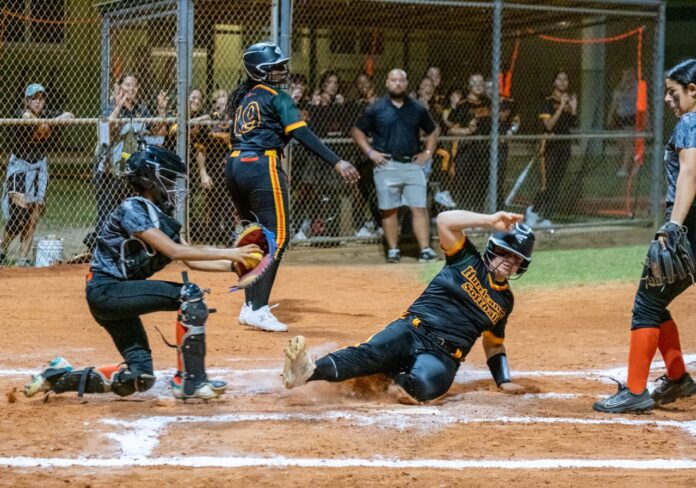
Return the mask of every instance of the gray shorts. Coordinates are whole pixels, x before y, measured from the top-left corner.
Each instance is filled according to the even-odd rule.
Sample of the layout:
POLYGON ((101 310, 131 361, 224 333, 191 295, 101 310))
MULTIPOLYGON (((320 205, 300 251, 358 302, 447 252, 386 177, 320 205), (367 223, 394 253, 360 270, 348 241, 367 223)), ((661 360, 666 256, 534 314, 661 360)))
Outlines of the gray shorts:
POLYGON ((406 206, 417 208, 426 208, 426 201, 427 181, 423 167, 413 163, 402 163, 389 160, 385 165, 374 167, 373 172, 379 207, 381 211, 406 206))

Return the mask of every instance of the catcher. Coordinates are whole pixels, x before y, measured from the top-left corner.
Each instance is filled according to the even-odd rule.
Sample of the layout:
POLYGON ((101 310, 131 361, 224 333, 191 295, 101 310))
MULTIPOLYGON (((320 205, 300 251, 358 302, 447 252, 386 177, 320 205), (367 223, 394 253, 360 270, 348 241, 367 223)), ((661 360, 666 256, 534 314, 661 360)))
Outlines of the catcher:
POLYGON ((173 190, 176 179, 186 175, 185 164, 176 154, 155 146, 148 146, 128 159, 124 176, 138 196, 126 199, 110 216, 97 236, 96 247, 87 277, 86 296, 91 315, 110 335, 123 358, 124 363, 76 370, 63 358, 55 358, 44 371, 34 377, 24 390, 26 396, 31 397, 38 393, 77 391, 80 397, 85 393, 114 393, 122 397, 150 389, 155 382, 152 355, 140 315, 161 311, 178 311, 176 328, 177 372, 171 382, 172 393, 176 399, 196 398, 206 400, 220 396, 227 386, 225 382, 207 379, 205 365, 205 326, 209 312, 202 289, 188 280, 184 272, 184 284, 147 279, 173 260, 181 261, 193 269, 204 271, 230 271, 232 263, 243 263, 249 269, 262 257, 258 246, 252 244, 239 248, 226 249, 196 248, 181 242, 179 235, 181 224, 173 218, 178 190, 173 190))
POLYGON ((489 369, 498 387, 506 393, 522 393, 524 388, 511 381, 504 341, 505 327, 513 307, 513 295, 508 284, 508 278, 523 274, 530 265, 535 236, 529 227, 521 223, 522 215, 503 212, 487 215, 458 210, 439 213, 437 224, 441 245, 447 256, 446 263, 421 295, 403 315, 367 341, 355 347, 347 347, 329 354, 313 362, 307 354, 303 336, 294 337, 285 351, 284 385, 291 389, 310 381, 321 380, 335 382, 357 377, 383 373, 392 377, 394 382, 389 388, 403 404, 418 404, 436 399, 449 390, 460 364, 481 335, 489 369), (484 226, 498 230, 488 240, 484 254, 480 254, 464 233, 463 229, 484 226))
POLYGON ((593 405, 594 410, 611 413, 641 412, 696 394, 696 385, 686 370, 681 349, 677 325, 666 307, 695 281, 694 256, 696 240, 696 212, 695 206, 696 184, 696 60, 690 59, 675 66, 667 72, 665 101, 679 119, 665 150, 665 167, 667 186, 665 224, 657 231, 655 239, 650 243, 644 268, 633 306, 627 384, 619 384, 618 392, 608 398, 593 405), (658 379, 658 385, 651 395, 646 387, 651 363, 658 348, 661 352, 667 370, 666 374, 658 379))

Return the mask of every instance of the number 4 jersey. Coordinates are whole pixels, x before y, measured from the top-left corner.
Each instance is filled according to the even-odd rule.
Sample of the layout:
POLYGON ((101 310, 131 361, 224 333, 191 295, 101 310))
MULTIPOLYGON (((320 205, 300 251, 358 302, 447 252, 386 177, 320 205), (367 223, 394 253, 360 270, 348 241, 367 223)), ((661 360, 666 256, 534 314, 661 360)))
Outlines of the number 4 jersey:
POLYGON ((292 131, 306 124, 297 106, 288 94, 260 83, 256 85, 245 95, 236 111, 232 128, 234 141, 233 149, 240 150, 263 151, 273 149, 281 152, 291 137, 292 131))

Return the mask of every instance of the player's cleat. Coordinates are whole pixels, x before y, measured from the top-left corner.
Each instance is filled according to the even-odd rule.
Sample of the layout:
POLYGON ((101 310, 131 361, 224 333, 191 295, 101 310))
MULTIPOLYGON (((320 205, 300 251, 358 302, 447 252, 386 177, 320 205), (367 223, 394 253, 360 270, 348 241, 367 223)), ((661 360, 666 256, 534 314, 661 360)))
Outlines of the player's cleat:
POLYGON ((286 332, 288 329, 286 325, 281 322, 272 314, 271 309, 277 307, 277 304, 270 307, 266 305, 257 310, 254 311, 251 304, 244 304, 240 311, 239 322, 242 325, 246 325, 270 332, 286 332))
POLYGON ((386 258, 386 262, 389 263, 399 263, 401 258, 401 254, 400 249, 396 248, 393 248, 388 250, 386 258))
POLYGON ((66 372, 72 371, 73 367, 67 360, 61 357, 56 357, 49 363, 47 368, 37 375, 33 375, 31 380, 24 388, 24 393, 26 397, 31 397, 40 392, 46 392, 50 391, 52 387, 46 377, 58 375, 61 371, 66 372))
POLYGON ((668 376, 664 375, 657 379, 658 385, 652 393, 651 396, 657 406, 671 403, 681 398, 689 397, 696 394, 696 384, 688 373, 686 373, 678 380, 671 380, 668 376))
POLYGON ((282 375, 284 386, 288 389, 304 385, 312 375, 316 367, 315 362, 311 359, 306 350, 305 339, 303 336, 297 336, 290 339, 288 347, 284 349, 285 359, 285 363, 282 375))
POLYGON ((434 201, 443 207, 448 208, 456 208, 457 206, 449 191, 440 191, 436 193, 434 197, 434 201))
POLYGON ((170 383, 174 398, 181 400, 192 399, 211 400, 219 397, 224 393, 227 386, 226 382, 218 380, 212 380, 204 383, 197 387, 191 395, 186 395, 183 389, 183 383, 175 381, 173 378, 170 383))
POLYGON ((593 410, 608 413, 636 413, 645 412, 653 409, 655 405, 655 401, 651 397, 646 388, 641 394, 637 395, 631 392, 626 385, 615 380, 618 385, 618 389, 617 393, 593 405, 593 410))
POLYGON ((392 396, 396 398, 399 403, 407 405, 423 405, 426 403, 418 400, 412 396, 400 385, 396 383, 392 383, 389 387, 387 391, 392 396))
POLYGON ((437 253, 432 249, 432 248, 428 247, 420 251, 419 260, 420 263, 426 263, 439 260, 437 253))

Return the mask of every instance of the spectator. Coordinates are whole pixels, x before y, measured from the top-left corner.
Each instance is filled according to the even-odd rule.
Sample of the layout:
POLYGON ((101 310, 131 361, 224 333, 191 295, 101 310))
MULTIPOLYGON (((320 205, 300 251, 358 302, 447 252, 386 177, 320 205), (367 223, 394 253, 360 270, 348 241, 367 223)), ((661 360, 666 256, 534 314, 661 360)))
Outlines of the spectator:
POLYGON ((344 96, 339 92, 340 84, 340 80, 336 72, 332 70, 328 70, 323 73, 320 79, 320 91, 321 105, 340 104, 344 103, 344 96))
POLYGON ((374 88, 371 78, 365 73, 361 73, 354 79, 354 84, 355 96, 353 97, 357 104, 365 106, 375 101, 377 97, 374 88))
POLYGON ((406 72, 400 69, 394 69, 387 75, 386 86, 388 94, 366 108, 352 130, 353 139, 374 165, 373 171, 379 204, 382 214, 382 223, 388 247, 387 262, 397 263, 401 256, 398 246, 398 234, 397 215, 399 207, 405 204, 411 208, 413 229, 420 248, 419 262, 427 262, 437 259, 437 255, 430 247, 429 222, 426 205, 426 179, 423 166, 431 161, 438 137, 437 127, 426 109, 407 95, 408 82, 406 72), (420 137, 421 129, 427 134, 425 149, 421 150, 420 137), (373 145, 369 143, 368 136, 373 136, 373 145))
POLYGON ((72 113, 64 112, 59 114, 46 110, 47 97, 45 88, 41 84, 33 83, 25 87, 24 107, 17 110, 17 118, 35 120, 35 123, 17 125, 9 139, 11 146, 11 152, 2 193, 2 210, 6 222, 0 248, 0 266, 4 263, 9 246, 16 236, 20 235, 20 258, 17 265, 24 267, 29 266, 31 247, 40 214, 44 206, 48 180, 48 168, 47 153, 51 139, 55 139, 55 128, 40 119, 70 119, 74 117, 72 113))
MULTIPOLYGON (((148 132, 147 124, 133 119, 150 117, 151 113, 147 106, 141 103, 138 98, 139 86, 137 78, 131 74, 126 74, 119 79, 117 84, 114 88, 116 92, 113 100, 104 111, 104 116, 108 118, 110 130, 109 138, 110 146, 99 145, 93 180, 96 192, 97 210, 96 232, 89 234, 84 241, 91 250, 95 243, 95 238, 105 223, 108 216, 131 192, 121 177, 127 157, 138 149, 138 136, 145 136, 148 132)), ((159 105, 163 105, 166 100, 161 92, 159 105)))
MULTIPOLYGON (((607 115, 607 127, 618 129, 625 132, 635 130, 636 116, 636 107, 637 85, 635 68, 630 67, 623 70, 621 79, 616 89, 613 91, 612 98, 607 115)), ((617 176, 623 178, 627 177, 633 166, 634 148, 634 140, 630 138, 621 138, 616 140, 622 155, 622 163, 616 174, 617 176)))
MULTIPOLYGON (((485 198, 489 183, 490 142, 486 140, 463 140, 458 144, 455 157, 455 200, 464 207, 478 212, 483 211, 485 198)), ((447 120, 451 125, 448 133, 458 136, 486 136, 490 135, 491 123, 490 100, 486 95, 484 77, 480 74, 474 74, 469 77, 468 85, 469 91, 465 100, 452 110, 447 120)))
MULTIPOLYGON (((561 191, 561 187, 571 156, 571 140, 565 139, 547 139, 542 141, 541 153, 542 182, 534 200, 534 204, 526 209, 526 223, 532 227, 551 227, 553 224, 550 219, 557 211, 558 197, 561 191)), ((546 134, 567 135, 577 122, 577 96, 569 91, 570 84, 568 75, 564 70, 560 70, 555 76, 552 94, 545 98, 539 116, 546 134)))
POLYGON ((430 66, 426 71, 426 77, 432 81, 433 87, 432 108, 440 117, 445 106, 445 93, 443 93, 441 81, 441 71, 439 67, 435 66, 430 66))
MULTIPOLYGON (((501 95, 499 109, 499 134, 502 136, 510 136, 515 134, 519 131, 520 123, 520 116, 517 110, 517 104, 513 98, 501 95)), ((496 208, 499 210, 503 208, 505 197, 505 183, 507 172, 507 163, 509 155, 509 142, 502 138, 499 144, 497 176, 497 191, 496 208)), ((492 99, 493 81, 489 79, 486 82, 486 92, 489 99, 492 99)))

